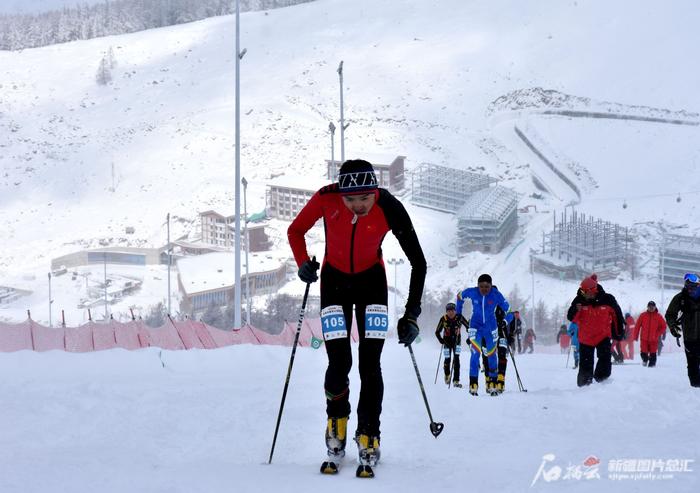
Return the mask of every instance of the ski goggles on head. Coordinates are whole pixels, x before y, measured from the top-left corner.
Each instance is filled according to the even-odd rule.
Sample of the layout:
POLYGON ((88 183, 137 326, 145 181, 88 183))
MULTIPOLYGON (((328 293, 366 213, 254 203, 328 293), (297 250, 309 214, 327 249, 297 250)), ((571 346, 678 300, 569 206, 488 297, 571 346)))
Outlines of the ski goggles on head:
POLYGON ((684 281, 687 283, 694 284, 700 284, 700 278, 697 274, 693 273, 686 273, 684 277, 684 281))

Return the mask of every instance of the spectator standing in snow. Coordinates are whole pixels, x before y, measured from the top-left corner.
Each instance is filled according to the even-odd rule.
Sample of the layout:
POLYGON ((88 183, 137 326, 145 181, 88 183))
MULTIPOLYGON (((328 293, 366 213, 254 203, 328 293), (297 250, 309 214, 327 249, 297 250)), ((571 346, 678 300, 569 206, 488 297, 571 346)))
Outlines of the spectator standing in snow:
POLYGON ((635 321, 630 313, 625 313, 625 322, 626 326, 625 331, 625 338, 622 344, 622 348, 624 359, 630 360, 634 360, 634 356, 635 328, 635 321))
POLYGON ((534 349, 534 342, 536 339, 536 334, 532 328, 528 328, 525 333, 523 345, 523 352, 529 349, 528 353, 533 353, 534 349))
POLYGON ((580 348, 580 359, 577 383, 579 387, 591 384, 594 379, 600 383, 611 375, 611 337, 617 340, 624 338, 624 319, 620 308, 613 295, 605 292, 603 288, 597 281, 597 274, 592 274, 581 282, 577 295, 573 300, 567 314, 568 320, 575 323, 578 327, 578 336, 580 348), (598 359, 594 369, 594 351, 598 359))
POLYGON ((568 352, 571 341, 570 337, 568 333, 566 325, 562 324, 560 327, 558 334, 557 332, 557 337, 556 341, 560 346, 561 353, 568 352))
POLYGON ((634 340, 640 340, 640 354, 643 366, 656 367, 658 343, 660 337, 666 332, 666 322, 659 312, 654 301, 649 301, 645 312, 641 313, 637 320, 635 325, 634 340))

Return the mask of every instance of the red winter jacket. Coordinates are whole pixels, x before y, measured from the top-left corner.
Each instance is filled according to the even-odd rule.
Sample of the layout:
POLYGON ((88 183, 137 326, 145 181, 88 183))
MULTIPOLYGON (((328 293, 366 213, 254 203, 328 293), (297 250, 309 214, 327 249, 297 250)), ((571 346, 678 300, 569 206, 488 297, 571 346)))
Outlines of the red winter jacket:
POLYGON ((338 182, 324 187, 314 194, 288 227, 288 239, 298 266, 309 260, 304 235, 319 219, 323 218, 326 241, 324 264, 328 264, 340 271, 349 274, 362 272, 377 264, 384 265, 381 246, 386 234, 390 231, 395 235, 412 268, 406 306, 419 308, 426 274, 426 262, 412 223, 403 205, 387 190, 380 188, 375 192, 376 202, 366 216, 356 217, 344 204, 339 189, 338 182))
POLYGON ((579 328, 579 342, 586 345, 595 346, 604 339, 611 337, 611 328, 616 322, 615 312, 612 307, 605 305, 582 305, 574 317, 573 322, 577 324, 579 328))
POLYGON ((659 313, 657 308, 652 312, 646 311, 640 314, 636 322, 634 339, 638 341, 641 335, 641 340, 657 342, 658 338, 664 334, 667 326, 663 317, 659 313))

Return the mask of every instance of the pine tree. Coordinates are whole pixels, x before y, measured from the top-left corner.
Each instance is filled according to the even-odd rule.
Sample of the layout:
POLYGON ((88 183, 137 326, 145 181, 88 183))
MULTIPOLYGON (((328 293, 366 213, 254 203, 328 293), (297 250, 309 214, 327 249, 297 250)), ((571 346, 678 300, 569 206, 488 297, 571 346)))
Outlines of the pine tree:
POLYGON ((112 80, 111 72, 110 70, 109 63, 106 56, 103 56, 100 62, 96 76, 96 80, 99 85, 105 85, 109 84, 112 80))
POLYGON ((165 324, 167 316, 167 310, 164 302, 159 302, 158 304, 151 306, 149 310, 143 319, 146 324, 150 327, 154 327, 155 328, 163 326, 165 324))

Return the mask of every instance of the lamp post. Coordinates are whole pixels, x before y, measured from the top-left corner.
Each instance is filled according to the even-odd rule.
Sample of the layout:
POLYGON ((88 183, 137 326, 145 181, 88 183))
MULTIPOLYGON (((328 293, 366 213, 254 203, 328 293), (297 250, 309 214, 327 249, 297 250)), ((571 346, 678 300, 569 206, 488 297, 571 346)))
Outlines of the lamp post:
POLYGON ((49 327, 52 327, 52 302, 53 302, 52 298, 51 283, 52 275, 49 271, 48 275, 48 279, 49 299, 49 327))
POLYGON ((341 61, 337 70, 339 75, 340 95, 340 134, 341 156, 341 163, 345 162, 345 153, 344 132, 346 128, 344 121, 344 113, 343 90, 343 61, 341 61))
POLYGON ((661 271, 660 275, 661 279, 661 311, 665 310, 665 259, 666 237, 666 230, 662 223, 661 225, 662 235, 661 254, 661 258, 660 267, 661 271))
POLYGON ((334 155, 334 136, 336 128, 333 122, 329 122, 329 130, 331 137, 331 163, 329 180, 335 181, 336 177, 336 169, 334 155))
POLYGON ((536 307, 535 298, 535 282, 534 259, 534 252, 531 252, 530 259, 530 266, 532 281, 532 302, 531 311, 532 309, 531 318, 531 327, 534 332, 535 330, 535 305, 536 307))
POLYGON ((168 315, 172 314, 171 307, 171 280, 172 250, 170 240, 170 212, 167 215, 167 241, 168 263, 167 288, 167 301, 168 315))
POLYGON ((397 269, 398 265, 402 265, 404 262, 403 258, 395 259, 397 258, 390 258, 387 262, 394 267, 394 316, 396 316, 397 306, 397 269))
POLYGON ((105 321, 107 321, 109 317, 108 316, 108 308, 107 303, 108 305, 107 286, 107 266, 106 255, 107 251, 103 252, 104 272, 104 294, 105 316, 105 321))
POLYGON ((240 1, 236 0, 236 36, 235 47, 236 51, 235 64, 235 177, 235 263, 234 308, 234 328, 240 328, 241 324, 241 297, 240 280, 241 276, 240 255, 241 243, 240 232, 240 186, 241 182, 240 169, 240 61, 248 50, 240 51, 240 1))
POLYGON ((245 261, 246 291, 246 325, 250 325, 250 315, 251 307, 249 283, 249 232, 248 227, 247 204, 247 180, 243 176, 242 182, 244 193, 244 216, 245 238, 245 261))

